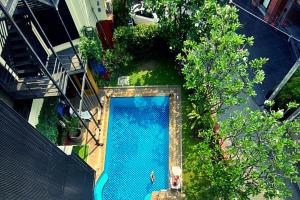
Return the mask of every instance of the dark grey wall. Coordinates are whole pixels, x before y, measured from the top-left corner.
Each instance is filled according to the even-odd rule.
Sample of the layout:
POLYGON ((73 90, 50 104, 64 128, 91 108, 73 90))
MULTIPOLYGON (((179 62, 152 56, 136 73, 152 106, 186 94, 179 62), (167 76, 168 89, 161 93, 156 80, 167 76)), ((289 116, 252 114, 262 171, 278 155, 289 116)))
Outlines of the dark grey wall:
POLYGON ((23 200, 59 200, 69 199, 72 200, 86 200, 93 199, 94 176, 94 171, 75 154, 68 156, 65 154, 44 137, 13 110, 0 100, 0 200, 14 200, 18 199, 23 200))
MULTIPOLYGON (((5 93, 4 92, 2 88, 0 86, 0 100, 4 101, 5 103, 11 107, 13 107, 14 103, 12 99, 5 93)), ((2 67, 1 65, 0 68, 2 67)))

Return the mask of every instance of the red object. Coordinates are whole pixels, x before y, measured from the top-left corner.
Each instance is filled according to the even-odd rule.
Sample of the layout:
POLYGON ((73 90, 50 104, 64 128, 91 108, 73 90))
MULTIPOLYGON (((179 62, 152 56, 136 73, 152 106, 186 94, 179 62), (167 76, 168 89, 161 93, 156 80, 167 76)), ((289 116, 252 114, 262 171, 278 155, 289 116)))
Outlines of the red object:
POLYGON ((102 46, 104 50, 113 48, 113 21, 111 20, 103 20, 105 21, 100 21, 96 24, 98 35, 102 43, 102 46))
MULTIPOLYGON (((222 138, 218 139, 218 142, 222 151, 225 151, 226 149, 226 145, 222 138)), ((215 135, 218 135, 219 129, 219 124, 217 123, 215 123, 213 127, 213 131, 215 135)), ((228 154, 225 152, 223 156, 224 158, 224 160, 228 160, 229 158, 228 154)))
POLYGON ((105 75, 104 73, 103 77, 105 80, 109 80, 110 76, 110 72, 105 72, 105 75))
POLYGON ((219 124, 217 123, 215 123, 213 127, 213 131, 216 135, 218 133, 219 129, 219 124))

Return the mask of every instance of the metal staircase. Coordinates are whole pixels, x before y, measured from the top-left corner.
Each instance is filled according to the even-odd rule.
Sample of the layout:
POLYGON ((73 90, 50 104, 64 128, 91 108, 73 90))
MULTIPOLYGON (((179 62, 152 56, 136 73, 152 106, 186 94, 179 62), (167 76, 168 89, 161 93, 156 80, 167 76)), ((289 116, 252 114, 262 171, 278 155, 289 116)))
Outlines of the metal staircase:
MULTIPOLYGON (((48 9, 48 6, 53 7, 54 7, 54 6, 51 0, 27 0, 27 2, 31 9, 35 11, 44 10, 48 9)), ((25 8, 26 7, 24 3, 22 2, 24 1, 18 1, 17 8, 19 10, 21 10, 25 8)), ((17 12, 16 14, 18 14, 17 12)))
MULTIPOLYGON (((57 7, 59 0, 19 0, 18 2, 22 1, 12 13, 11 11, 16 5, 8 5, 9 2, 17 0, 0 0, 0 69, 0 89, 4 89, 8 95, 15 99, 22 99, 18 102, 24 102, 24 99, 42 98, 46 96, 54 96, 61 95, 62 98, 71 109, 97 145, 101 145, 90 128, 85 123, 70 99, 66 94, 67 83, 70 81, 81 100, 82 105, 87 106, 83 99, 85 94, 84 89, 86 88, 84 82, 86 80, 88 84, 88 88, 93 92, 93 96, 97 99, 97 103, 99 107, 103 107, 98 94, 98 88, 94 87, 87 73, 87 65, 81 60, 73 43, 72 38, 64 21, 68 21, 68 17, 64 20, 57 7), (52 7, 49 12, 54 11, 55 17, 54 23, 58 22, 61 24, 73 51, 73 55, 65 61, 54 49, 49 39, 50 34, 54 34, 55 37, 60 36, 61 33, 53 32, 46 34, 33 10, 45 8, 38 5, 43 2, 45 7, 52 7), (74 82, 69 76, 83 72, 82 91, 81 93, 74 82), (51 50, 52 56, 44 58, 40 54, 39 48, 32 40, 33 37, 37 37, 39 45, 42 45, 42 49, 47 50, 51 50), (20 15, 23 20, 28 19, 29 23, 22 24, 17 24, 16 20, 20 15), (31 33, 23 30, 30 22, 34 25, 31 33), (54 6, 45 4, 45 2, 52 2, 54 6), (37 70, 32 64, 36 64, 37 70), (22 66, 26 73, 21 70, 22 66), (28 2, 34 2, 29 5, 28 2), (27 62, 32 62, 31 65, 27 62), (31 69, 35 72, 30 72, 31 69), (13 30, 15 27, 16 31, 13 30), (12 45, 8 44, 15 43, 12 45), (13 36, 15 34, 18 36, 13 36)), ((91 116, 96 126, 99 125, 89 110, 87 110, 91 116)), ((48 21, 48 13, 43 11, 41 13, 46 15, 48 21)), ((46 27, 48 26, 47 21, 44 21, 46 27)), ((41 20, 45 16, 40 17, 41 20)))
MULTIPOLYGON (((59 96, 61 95, 58 89, 50 79, 47 75, 41 74, 38 76, 29 76, 21 78, 15 79, 11 77, 5 83, 1 77, 8 76, 8 71, 0 70, 0 85, 5 89, 7 93, 15 99, 25 99, 40 98, 54 96, 59 96)), ((58 59, 54 57, 50 57, 47 61, 47 68, 50 73, 52 78, 63 92, 65 95, 66 91, 68 82, 69 74, 80 73, 84 70, 73 67, 77 64, 74 60, 65 58, 65 63, 60 63, 58 59)))
MULTIPOLYGON (((33 59, 32 55, 27 46, 17 31, 12 25, 11 23, 7 22, 7 28, 8 34, 6 44, 3 49, 2 57, 6 60, 11 67, 20 78, 30 76, 37 76, 42 72, 34 59, 33 59)), ((14 17, 15 21, 22 31, 26 32, 26 36, 30 35, 31 26, 30 21, 27 15, 19 15, 14 17)))
MULTIPOLYGON (((35 51, 46 67, 51 76, 59 88, 56 87, 47 75, 27 45, 18 31, 9 20, 5 18, 1 18, 0 25, 0 49, 1 57, 6 61, 4 66, 4 64, 0 62, 0 85, 13 99, 24 99, 41 98, 51 96, 57 96, 61 95, 59 89, 66 93, 66 91, 69 75, 83 72, 83 69, 79 69, 76 59, 67 56, 63 56, 59 59, 52 55, 49 58, 48 56, 32 31, 32 23, 28 13, 25 12, 25 4, 21 1, 19 1, 15 10, 13 17, 14 20, 35 51)), ((42 0, 26 0, 32 10, 39 11, 44 9, 48 9, 52 6, 52 1, 42 0)))
MULTIPOLYGON (((54 96, 59 96, 61 95, 57 87, 53 83, 48 76, 44 75, 33 77, 29 77, 19 78, 16 80, 11 77, 4 83, 2 78, 6 73, 6 77, 8 72, 5 73, 0 70, 0 85, 5 88, 6 92, 15 99, 27 99, 47 97, 54 96)), ((81 73, 85 70, 76 68, 76 60, 69 59, 65 58, 65 63, 60 63, 57 58, 49 58, 47 62, 47 68, 50 73, 52 77, 64 94, 66 94, 67 87, 69 76, 72 74, 81 73)))
MULTIPOLYGON (((41 77, 35 78, 24 78, 9 84, 5 87, 6 90, 8 94, 16 99, 25 99, 40 98, 54 96, 60 96, 60 92, 49 78, 45 76, 41 77)), ((58 84, 61 89, 63 89, 64 93, 66 92, 67 80, 67 74, 65 70, 64 72, 56 74, 53 77, 54 79, 58 84)))
MULTIPOLYGON (((20 0, 1 0, 2 2, 5 6, 8 11, 11 15, 15 14, 19 14, 24 13, 25 7, 24 3, 20 0)), ((54 7, 54 4, 57 5, 59 1, 57 0, 27 0, 27 2, 34 11, 43 10, 47 9, 50 7, 54 7)), ((0 18, 5 18, 1 13, 0 18)))
POLYGON ((8 83, 10 83, 14 81, 15 81, 15 79, 13 75, 9 70, 10 69, 6 69, 5 67, 0 67, 0 85, 2 82, 2 85, 4 85, 8 83))

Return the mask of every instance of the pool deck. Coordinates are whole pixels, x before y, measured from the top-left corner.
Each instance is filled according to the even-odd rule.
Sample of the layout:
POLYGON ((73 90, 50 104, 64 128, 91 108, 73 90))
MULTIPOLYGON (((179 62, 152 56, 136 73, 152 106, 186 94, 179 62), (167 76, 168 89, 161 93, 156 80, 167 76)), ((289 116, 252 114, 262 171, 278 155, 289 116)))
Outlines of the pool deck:
MULTIPOLYGON (((122 97, 145 96, 169 96, 170 100, 169 131, 170 136, 169 151, 169 169, 170 173, 173 166, 178 166, 182 168, 182 152, 181 113, 181 86, 143 86, 141 87, 109 87, 101 89, 99 96, 103 104, 103 108, 101 112, 100 121, 100 132, 97 131, 97 126, 92 122, 89 123, 89 128, 96 136, 99 135, 99 142, 103 144, 103 146, 98 146, 89 134, 86 132, 84 136, 84 142, 82 143, 89 145, 89 156, 87 162, 96 172, 95 182, 104 170, 106 147, 107 130, 108 126, 109 113, 110 101, 110 97, 122 97)), ((91 112, 96 114, 96 108, 93 108, 91 112)))

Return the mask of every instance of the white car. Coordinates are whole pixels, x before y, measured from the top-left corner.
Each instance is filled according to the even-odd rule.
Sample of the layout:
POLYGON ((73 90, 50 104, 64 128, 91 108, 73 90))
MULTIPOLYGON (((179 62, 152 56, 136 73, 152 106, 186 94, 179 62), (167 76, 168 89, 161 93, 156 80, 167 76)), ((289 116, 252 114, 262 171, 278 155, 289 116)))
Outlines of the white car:
POLYGON ((151 11, 153 10, 147 9, 142 5, 144 4, 136 4, 131 8, 130 15, 134 24, 154 24, 158 23, 159 20, 156 14, 151 11))

